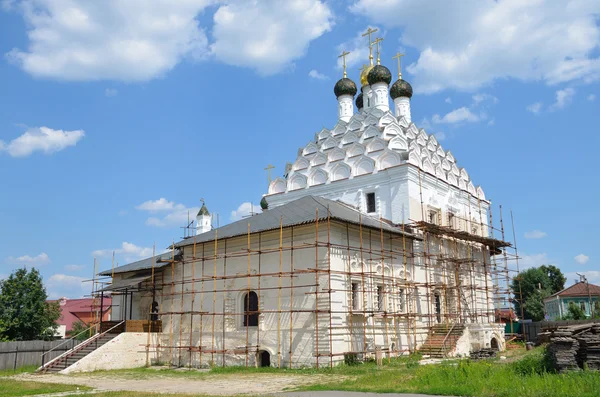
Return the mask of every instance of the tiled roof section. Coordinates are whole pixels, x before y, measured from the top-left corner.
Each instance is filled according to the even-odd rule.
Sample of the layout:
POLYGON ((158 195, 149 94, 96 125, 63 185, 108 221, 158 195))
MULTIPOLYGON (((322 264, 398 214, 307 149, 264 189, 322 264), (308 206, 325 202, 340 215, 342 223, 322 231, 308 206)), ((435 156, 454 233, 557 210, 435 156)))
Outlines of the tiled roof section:
MULTIPOLYGON (((280 225, 284 227, 313 223, 317 220, 324 221, 328 219, 340 221, 365 227, 394 233, 416 239, 420 238, 404 231, 400 228, 378 219, 361 213, 357 210, 343 203, 309 195, 263 212, 257 215, 237 221, 208 232, 187 238, 175 244, 176 249, 196 243, 202 243, 215 240, 215 235, 219 240, 248 234, 248 225, 250 225, 250 233, 279 229, 280 225)), ((114 269, 115 274, 137 271, 145 271, 151 268, 153 261, 151 257, 123 266, 114 269)), ((172 256, 171 251, 155 257, 154 262, 155 269, 167 266, 172 256)), ((110 276, 113 270, 108 270, 99 274, 103 276, 110 276)))
POLYGON ((321 221, 331 219, 368 227, 405 235, 412 238, 418 238, 404 231, 400 228, 361 213, 357 210, 343 203, 309 195, 298 199, 248 218, 237 221, 206 233, 187 238, 175 244, 176 248, 197 243, 201 243, 214 240, 216 235, 219 239, 228 238, 248 234, 248 225, 250 225, 250 233, 279 229, 281 223, 283 227, 313 223, 317 218, 321 221))
POLYGON ((600 286, 595 285, 582 282, 579 282, 558 292, 551 296, 570 297, 586 297, 590 295, 593 296, 600 296, 600 286))
MULTIPOLYGON (((169 264, 172 256, 172 252, 169 251, 163 254, 157 255, 154 257, 147 258, 122 266, 115 268, 114 270, 114 274, 117 274, 136 271, 151 269, 154 261, 154 267, 157 269, 165 266, 169 264)), ((109 269, 100 273, 99 276, 112 276, 113 270, 109 269)))
POLYGON ((374 174, 382 170, 409 163, 453 186, 468 192, 475 197, 485 201, 485 195, 481 187, 474 184, 466 170, 458 165, 451 152, 444 149, 434 136, 408 122, 402 117, 397 118, 390 111, 384 112, 376 108, 368 108, 354 114, 348 122, 340 120, 332 130, 324 129, 315 134, 315 138, 304 147, 299 149, 298 156, 289 172, 283 177, 276 178, 270 183, 268 195, 283 193, 300 189, 310 189, 310 187, 367 174, 374 174))

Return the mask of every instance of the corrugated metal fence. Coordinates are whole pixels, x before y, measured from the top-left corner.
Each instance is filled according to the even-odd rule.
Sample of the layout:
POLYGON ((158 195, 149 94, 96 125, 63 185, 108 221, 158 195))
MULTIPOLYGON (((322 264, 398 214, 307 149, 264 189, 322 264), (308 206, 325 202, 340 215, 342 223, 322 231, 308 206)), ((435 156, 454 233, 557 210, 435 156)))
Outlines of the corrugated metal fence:
POLYGON ((25 366, 41 366, 42 362, 42 354, 57 346, 61 345, 57 349, 46 355, 45 361, 47 362, 56 357, 80 343, 81 341, 71 340, 61 346, 64 340, 59 340, 55 341, 27 341, 5 342, 0 342, 0 370, 13 370, 25 366))

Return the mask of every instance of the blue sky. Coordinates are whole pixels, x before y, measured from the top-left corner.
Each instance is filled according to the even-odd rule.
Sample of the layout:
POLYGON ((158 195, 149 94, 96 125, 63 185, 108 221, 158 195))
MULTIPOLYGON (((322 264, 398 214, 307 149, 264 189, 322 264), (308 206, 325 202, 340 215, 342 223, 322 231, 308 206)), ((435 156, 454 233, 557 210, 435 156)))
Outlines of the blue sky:
POLYGON ((150 255, 154 243, 159 251, 182 236, 188 212, 194 215, 202 197, 222 225, 247 214, 251 203, 258 204, 267 187, 266 165, 273 164, 277 176, 319 129, 334 126, 338 113, 332 85, 342 76, 337 56, 343 48, 349 51, 349 77, 358 81, 358 67, 367 62, 368 48, 360 34, 369 26, 377 27, 383 39, 382 62, 395 72, 394 53, 404 51, 404 78, 413 84, 412 113, 417 125, 436 135, 496 206, 514 210, 522 266, 556 264, 572 279, 577 270, 600 284, 600 259, 594 250, 600 219, 597 202, 600 186, 595 164, 599 143, 597 117, 600 106, 600 1, 585 0, 422 1, 417 0, 289 1, 194 0, 145 2, 114 0, 101 3, 73 0, 0 1, 0 215, 0 278, 21 266, 36 266, 42 271, 51 296, 81 296, 90 290, 80 282, 91 277, 95 256, 101 269, 110 268, 113 250, 120 265, 150 255))

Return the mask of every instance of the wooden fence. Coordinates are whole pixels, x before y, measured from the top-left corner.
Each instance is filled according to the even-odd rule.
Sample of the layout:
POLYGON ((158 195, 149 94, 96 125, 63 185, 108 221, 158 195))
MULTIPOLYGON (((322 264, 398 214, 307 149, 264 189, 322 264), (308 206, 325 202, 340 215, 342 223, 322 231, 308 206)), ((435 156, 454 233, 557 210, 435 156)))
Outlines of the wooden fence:
POLYGON ((0 342, 0 370, 14 370, 21 367, 28 366, 42 366, 42 354, 57 346, 62 345, 50 353, 46 355, 45 360, 47 362, 79 344, 81 341, 71 340, 64 344, 64 340, 58 340, 54 341, 30 341, 0 342))

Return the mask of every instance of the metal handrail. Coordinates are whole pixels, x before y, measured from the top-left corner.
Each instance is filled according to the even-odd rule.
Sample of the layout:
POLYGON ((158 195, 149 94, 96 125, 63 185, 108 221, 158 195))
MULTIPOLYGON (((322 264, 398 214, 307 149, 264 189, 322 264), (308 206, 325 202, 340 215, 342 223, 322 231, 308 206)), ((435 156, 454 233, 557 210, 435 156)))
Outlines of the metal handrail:
POLYGON ((452 332, 456 324, 457 323, 452 323, 452 327, 450 329, 447 333, 442 343, 442 346, 443 356, 446 357, 446 343, 448 338, 452 332))
POLYGON ((47 351, 42 354, 42 367, 44 366, 45 360, 45 356, 59 347, 71 341, 72 341, 80 335, 90 330, 99 326, 99 324, 95 324, 91 326, 73 336, 51 349, 47 351))
MULTIPOLYGON (((38 370, 38 371, 42 369, 46 366, 58 360, 71 353, 74 349, 79 347, 82 348, 88 345, 95 340, 103 336, 109 332, 125 323, 125 319, 107 330, 101 333, 97 333, 91 337, 69 350, 58 356, 52 360, 45 364, 43 359, 42 365, 38 370)), ((85 331, 83 331, 70 339, 72 339, 78 335, 79 335, 85 331)), ((67 342, 66 340, 65 342, 55 347, 53 350, 57 347, 67 342)), ((89 327, 88 330, 91 328, 93 327, 89 327)), ((44 354, 48 353, 49 351, 45 353, 44 354)))

